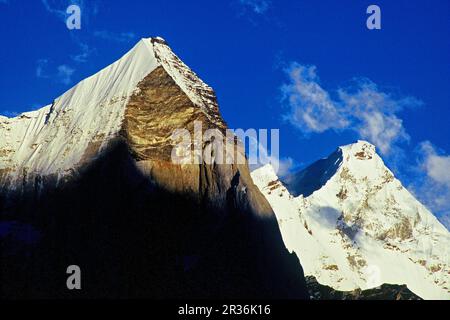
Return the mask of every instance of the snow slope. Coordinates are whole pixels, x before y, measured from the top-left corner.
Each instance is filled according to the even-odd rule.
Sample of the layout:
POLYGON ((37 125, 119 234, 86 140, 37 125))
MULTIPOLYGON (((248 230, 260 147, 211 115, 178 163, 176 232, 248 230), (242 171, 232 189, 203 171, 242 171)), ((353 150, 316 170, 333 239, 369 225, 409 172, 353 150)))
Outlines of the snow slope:
POLYGON ((215 108, 215 96, 213 90, 197 77, 171 50, 162 38, 147 38, 139 41, 128 53, 112 64, 90 77, 82 81, 66 92, 52 103, 36 111, 24 113, 14 118, 0 117, 0 180, 1 186, 13 189, 20 185, 16 182, 26 178, 31 180, 35 176, 54 176, 58 180, 74 170, 86 160, 94 146, 104 147, 111 138, 116 137, 121 129, 125 111, 129 99, 137 90, 137 85, 150 73, 161 65, 192 101, 196 105, 203 110, 208 117, 216 117, 215 108))
POLYGON ((405 284, 415 293, 425 299, 450 299, 450 234, 432 214, 408 192, 385 165, 376 152, 374 146, 364 141, 341 147, 327 158, 320 160, 296 175, 289 177, 282 183, 269 164, 252 172, 253 180, 268 200, 275 211, 286 247, 299 256, 306 275, 313 275, 321 283, 339 290, 365 289, 379 286, 383 283, 405 284))

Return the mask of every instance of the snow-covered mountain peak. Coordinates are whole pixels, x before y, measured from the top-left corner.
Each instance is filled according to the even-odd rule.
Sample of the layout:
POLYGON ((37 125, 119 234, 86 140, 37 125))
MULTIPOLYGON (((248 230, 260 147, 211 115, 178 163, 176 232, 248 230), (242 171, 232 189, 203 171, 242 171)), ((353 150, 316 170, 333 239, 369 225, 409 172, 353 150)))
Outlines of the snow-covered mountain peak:
POLYGON ((299 255, 306 275, 313 275, 322 283, 340 290, 364 289, 377 286, 384 283, 407 284, 412 291, 424 298, 450 298, 450 234, 431 212, 426 209, 401 183, 386 166, 373 145, 364 141, 359 141, 353 144, 341 147, 327 157, 316 162, 298 173, 291 175, 280 181, 273 171, 267 166, 260 168, 252 173, 253 180, 271 204, 277 217, 286 247, 299 255))
POLYGON ((302 195, 306 197, 309 196, 324 186, 332 181, 339 183, 346 179, 350 182, 356 183, 361 180, 366 184, 381 184, 385 181, 393 179, 393 174, 387 167, 382 159, 376 152, 375 146, 366 141, 359 140, 357 142, 337 148, 335 152, 324 158, 317 161, 298 173, 288 175, 283 181, 291 194, 295 196, 302 195))
POLYGON ((361 179, 365 177, 370 180, 374 180, 382 178, 387 175, 392 175, 392 172, 387 168, 382 159, 377 153, 375 146, 366 141, 359 140, 355 143, 339 147, 339 150, 342 154, 342 170, 348 170, 361 179))
POLYGON ((361 150, 367 150, 373 153, 376 152, 376 148, 375 145, 374 145, 369 142, 365 140, 357 140, 356 142, 346 145, 338 147, 340 148, 338 149, 347 150, 352 150, 357 152, 361 150))
POLYGON ((57 181, 94 157, 113 139, 119 136, 123 127, 126 110, 131 98, 139 94, 142 82, 157 69, 164 70, 157 75, 167 75, 194 106, 200 110, 211 123, 223 127, 224 123, 220 115, 214 91, 175 55, 163 38, 142 38, 134 47, 118 60, 91 76, 81 81, 48 105, 38 110, 24 113, 13 118, 0 117, 0 187, 7 186, 16 187, 17 181, 25 178, 33 180, 35 175, 55 175, 57 181))
POLYGON ((348 160, 352 159, 361 160, 372 160, 376 155, 377 157, 376 151, 376 147, 368 142, 362 140, 358 140, 357 142, 347 145, 339 147, 339 149, 343 153, 344 159, 348 160))

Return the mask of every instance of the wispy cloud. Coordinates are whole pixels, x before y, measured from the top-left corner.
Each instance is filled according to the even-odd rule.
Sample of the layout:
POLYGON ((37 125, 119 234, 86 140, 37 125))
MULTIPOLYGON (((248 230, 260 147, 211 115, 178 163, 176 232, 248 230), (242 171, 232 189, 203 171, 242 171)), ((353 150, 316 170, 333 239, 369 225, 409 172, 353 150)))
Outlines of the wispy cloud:
POLYGON ((277 174, 279 177, 283 177, 291 173, 292 173, 300 167, 300 164, 290 157, 287 157, 279 159, 278 166, 278 170, 277 174))
POLYGON ((250 10, 256 14, 263 14, 267 12, 271 5, 271 1, 267 0, 239 0, 239 3, 246 9, 250 10))
POLYGON ((56 76, 58 80, 62 83, 67 85, 71 83, 72 81, 71 77, 75 71, 76 70, 67 65, 61 65, 57 67, 57 72, 56 76))
POLYGON ((450 155, 446 154, 442 151, 438 150, 431 142, 425 141, 420 144, 418 150, 419 154, 416 173, 418 174, 417 180, 413 182, 409 188, 421 202, 425 204, 450 231, 450 155))
POLYGON ((88 44, 81 42, 77 41, 77 43, 80 48, 80 52, 76 54, 72 55, 71 54, 71 59, 76 62, 81 63, 85 62, 87 61, 89 56, 95 51, 95 49, 91 49, 88 44))
MULTIPOLYGON (((82 16, 81 17, 83 26, 87 26, 89 21, 89 17, 96 15, 98 12, 98 2, 95 0, 86 1, 82 0, 40 0, 47 12, 57 17, 60 21, 65 23, 70 14, 66 12, 67 8, 71 5, 76 5, 80 7, 82 16)), ((70 32, 69 34, 71 39, 79 48, 79 52, 70 55, 70 58, 75 62, 79 63, 86 62, 88 58, 95 50, 88 45, 85 41, 80 39, 80 34, 75 32, 70 32)))
POLYGON ((450 189, 450 155, 444 155, 439 153, 429 140, 421 143, 420 147, 423 154, 422 168, 430 179, 439 184, 442 184, 450 189))
POLYGON ((135 40, 136 36, 135 33, 131 32, 121 32, 117 33, 104 30, 100 31, 96 31, 94 32, 94 36, 102 39, 107 40, 119 42, 127 42, 135 40))
POLYGON ((40 59, 37 61, 36 72, 35 71, 36 77, 46 79, 52 79, 57 82, 67 85, 72 82, 72 76, 75 71, 75 69, 65 64, 60 65, 56 67, 56 72, 48 72, 49 66, 49 59, 40 59))
POLYGON ((320 86, 315 66, 305 66, 298 63, 293 63, 285 70, 289 78, 289 83, 283 85, 281 89, 284 97, 288 102, 291 108, 290 113, 285 117, 295 126, 306 133, 314 132, 320 133, 330 129, 342 129, 347 127, 350 123, 342 113, 341 107, 331 99, 329 93, 320 86))
POLYGON ((39 59, 36 64, 37 64, 35 74, 36 72, 36 77, 41 78, 48 78, 48 77, 45 72, 46 67, 48 63, 48 59, 39 59))
POLYGON ((54 15, 64 22, 67 18, 67 14, 66 11, 68 4, 69 6, 68 1, 59 1, 45 0, 41 0, 41 1, 45 8, 47 12, 48 12, 54 15))
POLYGON ((381 91, 375 83, 365 78, 353 79, 350 85, 330 92, 321 86, 316 67, 304 65, 294 62, 285 70, 290 81, 282 86, 283 99, 289 105, 289 112, 283 116, 292 124, 306 134, 324 132, 328 130, 340 131, 345 130, 353 130, 362 138, 367 140, 376 145, 383 154, 389 154, 396 144, 409 138, 397 113, 406 107, 421 105, 420 101, 412 97, 397 97, 392 94, 381 91))
POLYGON ((67 8, 71 5, 76 5, 80 7, 82 16, 83 26, 89 25, 90 19, 98 13, 99 3, 97 0, 88 0, 90 1, 82 0, 40 0, 46 11, 55 16, 61 21, 65 23, 70 14, 66 12, 67 8))
POLYGON ((383 154, 388 154, 398 142, 409 141, 409 136, 406 132, 402 120, 396 115, 406 107, 416 107, 423 103, 413 97, 395 97, 390 93, 386 93, 381 91, 376 84, 367 79, 359 79, 349 88, 339 90, 339 96, 340 102, 344 109, 344 113, 348 117, 361 138, 366 139, 377 145, 380 150, 383 154))

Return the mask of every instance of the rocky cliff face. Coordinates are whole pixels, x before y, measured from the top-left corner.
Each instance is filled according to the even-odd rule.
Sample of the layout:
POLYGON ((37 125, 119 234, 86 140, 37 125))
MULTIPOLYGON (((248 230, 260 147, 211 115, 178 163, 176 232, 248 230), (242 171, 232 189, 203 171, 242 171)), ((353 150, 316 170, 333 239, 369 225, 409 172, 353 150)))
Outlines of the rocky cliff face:
MULTIPOLYGON (((289 254, 285 248, 271 207, 253 183, 246 164, 222 164, 218 163, 176 164, 171 161, 171 152, 174 146, 170 136, 175 129, 184 128, 193 133, 194 121, 201 121, 203 131, 212 127, 224 132, 227 126, 220 115, 214 92, 177 58, 161 38, 142 40, 120 60, 77 85, 43 109, 13 118, 0 118, 0 132, 4 138, 0 143, 0 296, 5 297, 81 297, 200 298, 223 297, 308 298, 300 263, 294 254, 289 254), (69 291, 66 287, 66 267, 75 264, 82 269, 82 291, 69 291)), ((202 141, 201 151, 206 149, 211 140, 202 141)))

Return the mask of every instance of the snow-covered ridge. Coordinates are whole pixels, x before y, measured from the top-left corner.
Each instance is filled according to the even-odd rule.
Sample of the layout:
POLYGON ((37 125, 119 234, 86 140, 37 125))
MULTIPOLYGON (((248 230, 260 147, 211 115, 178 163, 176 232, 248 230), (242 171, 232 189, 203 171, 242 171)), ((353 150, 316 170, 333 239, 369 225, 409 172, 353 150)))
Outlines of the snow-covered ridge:
POLYGON ((413 292, 426 299, 450 299, 450 234, 431 212, 413 197, 394 176, 377 154, 374 146, 364 140, 357 143, 341 147, 327 158, 312 165, 290 179, 289 187, 280 181, 270 165, 255 170, 252 174, 254 181, 271 204, 277 217, 286 247, 298 254, 306 275, 314 275, 319 282, 340 290, 364 289, 377 286, 383 283, 406 284, 413 292), (328 176, 327 180, 317 185, 310 194, 294 196, 288 189, 292 186, 303 188, 310 185, 309 181, 295 181, 296 176, 299 180, 311 179, 312 175, 308 174, 308 169, 318 176, 328 176), (326 163, 331 167, 324 167, 322 163, 326 163))
POLYGON ((26 177, 30 178, 34 175, 56 175, 60 177, 73 170, 85 160, 93 146, 103 148, 111 138, 117 136, 122 126, 125 110, 130 97, 137 92, 138 83, 158 67, 162 66, 189 98, 211 118, 216 117, 217 106, 213 90, 197 77, 171 50, 162 38, 146 38, 139 41, 131 50, 118 60, 95 74, 85 79, 56 99, 52 104, 35 111, 24 113, 14 118, 0 117, 0 183, 14 188, 14 181, 26 177))

